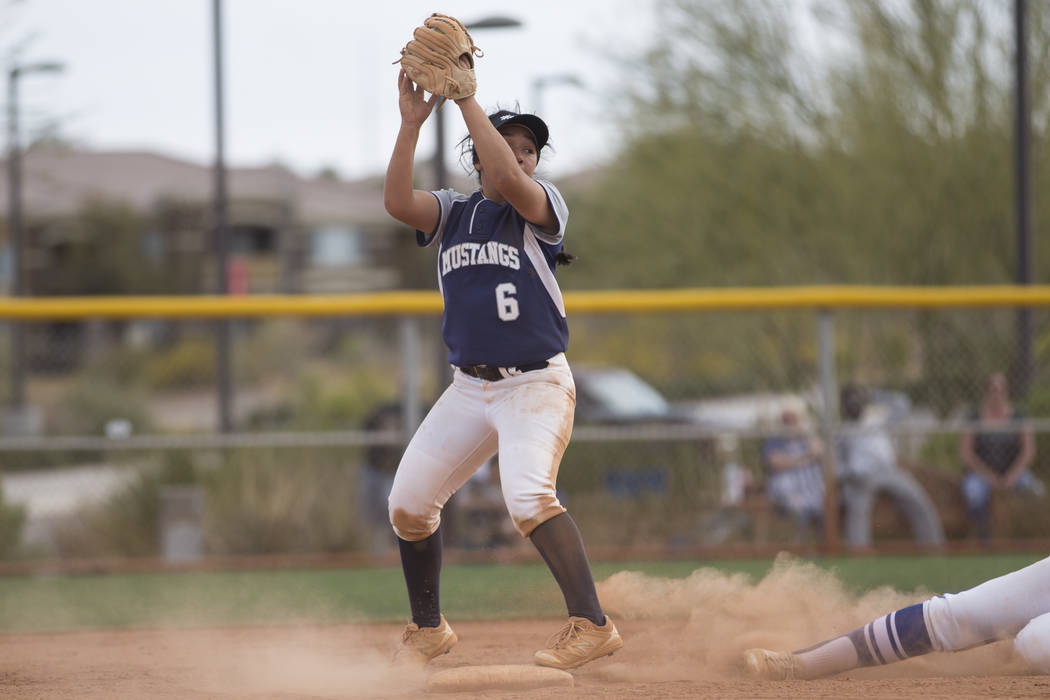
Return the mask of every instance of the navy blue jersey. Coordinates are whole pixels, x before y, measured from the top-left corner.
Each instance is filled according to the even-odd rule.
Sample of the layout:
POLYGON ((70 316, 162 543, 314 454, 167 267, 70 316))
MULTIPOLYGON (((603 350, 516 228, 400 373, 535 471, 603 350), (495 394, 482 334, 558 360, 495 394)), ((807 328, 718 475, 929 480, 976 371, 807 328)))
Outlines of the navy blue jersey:
POLYGON ((561 251, 568 210, 558 190, 549 182, 537 180, 544 188, 557 219, 557 231, 545 231, 527 221, 508 203, 500 204, 485 198, 480 189, 468 196, 449 189, 433 192, 440 205, 440 218, 436 230, 427 236, 417 230, 417 242, 424 247, 439 239, 438 278, 444 301, 443 338, 450 351, 450 363, 459 366, 478 364, 511 367, 547 359, 567 349, 568 331, 563 299, 554 275, 556 255, 561 251))

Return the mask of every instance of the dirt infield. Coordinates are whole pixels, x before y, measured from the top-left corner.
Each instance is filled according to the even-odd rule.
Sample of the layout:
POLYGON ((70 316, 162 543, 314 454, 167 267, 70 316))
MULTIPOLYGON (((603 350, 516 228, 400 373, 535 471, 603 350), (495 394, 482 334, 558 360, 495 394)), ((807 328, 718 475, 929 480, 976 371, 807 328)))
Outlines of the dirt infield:
MULTIPOLYGON (((754 646, 792 650, 849 631, 882 614, 923 599, 929 592, 880 589, 852 595, 832 573, 792 558, 779 558, 770 573, 756 584, 743 575, 701 568, 686 578, 660 578, 622 571, 598 583, 600 598, 624 636, 625 648, 573 672, 576 687, 532 690, 429 695, 433 698, 627 698, 903 698, 945 699, 1050 697, 1050 676, 1032 676, 1008 640, 954 654, 933 654, 884 667, 857 670, 827 681, 761 682, 745 677, 741 664, 742 650, 754 646)), ((213 699, 400 698, 424 697, 428 672, 466 665, 530 664, 532 654, 560 627, 562 619, 515 621, 468 621, 449 619, 461 640, 455 648, 423 670, 392 670, 387 662, 401 624, 304 624, 276 626, 215 627, 200 619, 190 628, 184 619, 153 629, 0 636, 0 697, 9 700, 49 699, 124 700, 147 698, 213 699)))
MULTIPOLYGON (((49 699, 118 700, 149 698, 215 699, 398 698, 425 697, 425 673, 392 672, 383 662, 400 628, 395 625, 334 625, 318 627, 249 627, 233 629, 167 629, 0 636, 0 695, 9 700, 49 699)), ((429 695, 444 698, 866 698, 1017 698, 1050 696, 1050 677, 1024 675, 1007 642, 956 655, 936 655, 876 670, 868 669, 829 681, 764 682, 745 679, 729 660, 741 640, 726 640, 723 653, 699 657, 684 640, 695 631, 689 623, 624 620, 620 625, 627 646, 618 653, 574 672, 576 687, 519 691, 429 695)), ((461 641, 451 653, 433 662, 431 670, 463 665, 529 663, 531 654, 558 626, 559 620, 508 622, 462 622, 455 625, 461 641)))

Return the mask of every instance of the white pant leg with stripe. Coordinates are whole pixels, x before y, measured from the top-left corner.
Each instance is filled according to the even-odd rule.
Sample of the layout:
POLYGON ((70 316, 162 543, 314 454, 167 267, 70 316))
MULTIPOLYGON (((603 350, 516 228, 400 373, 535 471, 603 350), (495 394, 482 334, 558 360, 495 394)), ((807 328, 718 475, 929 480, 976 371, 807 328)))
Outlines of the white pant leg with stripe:
MULTIPOLYGON (((798 678, 817 678, 864 666, 887 664, 935 651, 959 651, 990 642, 1014 637, 1034 619, 1050 612, 1050 557, 1024 568, 990 580, 963 592, 938 596, 884 615, 845 635, 821 642, 812 647, 794 652, 798 678)), ((1035 625, 1028 636, 1030 662, 1035 668, 1050 667, 1050 651, 1043 655, 1050 646, 1046 626, 1035 625)))
POLYGON ((1024 568, 990 580, 963 592, 934 597, 924 603, 924 616, 932 644, 937 651, 957 651, 1001 639, 1012 638, 1034 618, 1050 612, 1050 556, 1024 568))

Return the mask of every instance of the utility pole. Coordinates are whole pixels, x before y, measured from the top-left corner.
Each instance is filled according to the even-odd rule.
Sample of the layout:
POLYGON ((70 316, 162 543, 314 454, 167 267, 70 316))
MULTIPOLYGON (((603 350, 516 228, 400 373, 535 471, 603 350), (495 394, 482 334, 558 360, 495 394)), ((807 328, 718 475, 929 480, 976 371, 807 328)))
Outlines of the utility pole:
MULTIPOLYGON (((1031 248, 1031 221, 1029 147, 1030 121, 1028 93, 1027 38, 1027 0, 1015 0, 1014 12, 1015 44, 1015 167, 1016 243, 1016 285, 1029 285, 1032 281, 1031 248)), ((1017 308, 1016 319, 1016 352, 1013 375, 1013 393, 1020 401, 1025 399, 1034 376, 1034 367, 1032 356, 1031 310, 1026 307, 1017 308)))
MULTIPOLYGON (((212 0, 213 20, 215 126, 214 200, 213 205, 214 231, 214 244, 216 252, 217 294, 226 295, 229 291, 228 279, 229 265, 228 211, 227 176, 225 162, 223 65, 222 0, 212 0)), ((224 318, 216 321, 217 344, 216 357, 219 431, 223 433, 231 432, 232 426, 232 390, 230 376, 230 320, 224 318)))
MULTIPOLYGON (((25 241, 22 201, 22 154, 19 129, 19 81, 24 76, 36 73, 60 72, 64 70, 64 65, 57 62, 40 62, 24 65, 13 65, 8 72, 8 193, 9 199, 8 210, 12 276, 11 297, 26 296, 24 256, 25 241)), ((34 432, 35 428, 27 413, 25 383, 25 349, 24 330, 20 321, 10 321, 11 350, 9 411, 7 418, 7 428, 16 433, 34 432)))

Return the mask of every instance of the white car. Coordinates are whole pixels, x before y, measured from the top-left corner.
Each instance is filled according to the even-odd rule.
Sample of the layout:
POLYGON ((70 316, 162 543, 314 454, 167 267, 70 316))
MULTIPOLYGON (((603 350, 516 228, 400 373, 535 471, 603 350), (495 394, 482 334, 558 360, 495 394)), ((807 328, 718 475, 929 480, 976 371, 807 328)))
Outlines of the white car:
POLYGON ((573 371, 577 392, 576 420, 580 423, 611 424, 627 424, 653 422, 689 422, 688 416, 683 415, 656 389, 630 370, 623 367, 574 366, 573 371))

